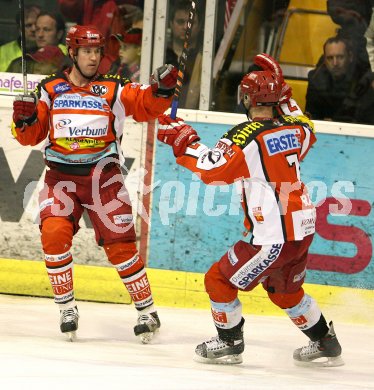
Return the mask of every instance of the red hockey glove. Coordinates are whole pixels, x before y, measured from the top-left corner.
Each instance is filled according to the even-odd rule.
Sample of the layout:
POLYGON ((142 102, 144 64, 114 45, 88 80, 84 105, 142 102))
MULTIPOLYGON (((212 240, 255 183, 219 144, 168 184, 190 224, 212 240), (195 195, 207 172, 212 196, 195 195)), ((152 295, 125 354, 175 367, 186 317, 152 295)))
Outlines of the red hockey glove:
POLYGON ((190 144, 196 141, 200 140, 200 138, 195 130, 190 126, 184 123, 183 119, 177 118, 173 119, 167 115, 161 115, 157 118, 159 123, 158 128, 157 139, 164 143, 172 146, 175 157, 179 157, 183 155, 190 144))
POLYGON ((17 95, 13 103, 13 120, 16 125, 16 127, 20 128, 24 126, 24 124, 30 125, 34 123, 37 117, 37 113, 36 108, 37 99, 35 95, 17 95))
POLYGON ((174 66, 170 64, 166 64, 158 68, 154 71, 150 77, 150 84, 154 95, 160 97, 171 97, 174 93, 177 82, 177 75, 178 71, 174 66))
POLYGON ((280 97, 279 101, 279 105, 280 104, 288 103, 292 96, 292 88, 284 81, 282 84, 282 88, 280 97))
POLYGON ((282 71, 280 67, 280 66, 276 60, 268 54, 262 53, 263 54, 259 54, 254 57, 254 63, 258 66, 265 70, 271 71, 273 73, 279 78, 280 82, 284 82, 283 75, 282 71))

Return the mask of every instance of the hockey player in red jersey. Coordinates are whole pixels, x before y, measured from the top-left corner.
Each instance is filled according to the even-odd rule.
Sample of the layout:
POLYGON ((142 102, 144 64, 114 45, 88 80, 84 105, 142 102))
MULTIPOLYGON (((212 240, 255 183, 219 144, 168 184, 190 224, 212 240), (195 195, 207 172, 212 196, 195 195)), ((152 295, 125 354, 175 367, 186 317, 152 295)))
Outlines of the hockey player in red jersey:
POLYGON ((172 146, 177 163, 196 173, 205 184, 230 184, 240 180, 243 188, 242 203, 245 215, 245 227, 253 234, 250 240, 238 240, 218 262, 214 263, 205 275, 205 287, 211 302, 211 311, 218 335, 196 347, 196 360, 206 363, 219 363, 230 364, 241 363, 244 349, 242 306, 238 298, 238 291, 250 291, 261 283, 273 303, 283 309, 293 322, 310 340, 307 346, 295 350, 293 357, 297 364, 317 364, 335 366, 343 364, 341 357, 341 348, 334 331, 332 322, 328 325, 315 300, 302 289, 305 276, 308 252, 315 230, 316 213, 306 187, 300 177, 300 163, 316 140, 312 123, 305 117, 291 96, 291 90, 283 80, 282 72, 276 61, 263 53, 255 57, 255 62, 264 70, 254 71, 245 75, 240 85, 241 100, 247 111, 248 121, 235 126, 221 137, 212 150, 199 142, 200 138, 194 129, 178 118, 172 119, 164 114, 159 117, 158 140, 172 146))
POLYGON ((47 169, 44 188, 39 196, 41 241, 45 257, 45 263, 55 298, 60 310, 60 330, 73 338, 78 327, 79 316, 73 288, 73 259, 70 251, 74 234, 78 231, 81 215, 86 208, 93 226, 97 243, 103 247, 110 262, 115 266, 137 309, 138 319, 134 331, 144 344, 149 342, 153 334, 160 326, 143 260, 138 254, 131 203, 121 173, 123 161, 120 145, 125 117, 132 116, 137 122, 154 120, 170 106, 176 83, 176 69, 171 65, 165 65, 155 70, 150 80, 150 85, 141 85, 119 77, 99 74, 98 69, 102 57, 105 40, 97 28, 77 25, 70 28, 66 38, 69 55, 73 62, 72 69, 49 76, 40 82, 35 95, 17 96, 14 102, 12 133, 21 145, 35 145, 46 139, 44 154, 47 169))

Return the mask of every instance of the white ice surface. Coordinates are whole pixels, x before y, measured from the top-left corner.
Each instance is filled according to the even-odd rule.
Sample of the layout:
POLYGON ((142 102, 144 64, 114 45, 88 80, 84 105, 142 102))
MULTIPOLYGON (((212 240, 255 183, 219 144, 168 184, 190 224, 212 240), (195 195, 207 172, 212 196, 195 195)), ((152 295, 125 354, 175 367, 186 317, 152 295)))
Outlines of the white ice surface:
POLYGON ((133 334, 133 326, 136 320, 136 313, 133 306, 84 302, 79 302, 80 319, 77 342, 71 343, 59 332, 58 311, 51 299, 0 295, 0 390, 23 389, 58 389, 79 390, 84 389, 177 390, 312 389, 335 389, 339 390, 358 389, 374 389, 374 326, 335 323, 335 329, 343 348, 344 366, 332 368, 302 368, 294 366, 292 357, 293 349, 307 343, 306 337, 285 317, 246 316, 245 331, 246 348, 243 357, 244 361, 241 365, 229 366, 200 364, 192 361, 196 344, 216 335, 208 310, 177 309, 160 307, 158 311, 162 324, 160 331, 150 344, 143 346, 133 334))

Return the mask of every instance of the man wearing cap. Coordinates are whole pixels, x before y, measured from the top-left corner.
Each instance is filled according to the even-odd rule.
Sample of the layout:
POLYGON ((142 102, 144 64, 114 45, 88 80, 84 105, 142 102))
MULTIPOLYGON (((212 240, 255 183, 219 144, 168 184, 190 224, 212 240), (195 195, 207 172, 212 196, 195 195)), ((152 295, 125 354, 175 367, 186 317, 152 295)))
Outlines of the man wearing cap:
POLYGON ((169 107, 176 86, 177 70, 171 65, 164 65, 154 71, 150 79, 150 86, 133 83, 116 75, 101 75, 98 71, 106 40, 96 28, 76 25, 70 28, 65 41, 73 64, 72 68, 43 79, 36 89, 36 95, 17 96, 13 105, 12 134, 21 145, 36 145, 45 139, 44 156, 48 168, 44 180, 44 187, 39 196, 41 241, 45 257, 45 263, 55 299, 60 311, 60 330, 73 340, 78 326, 79 315, 73 287, 73 257, 71 251, 73 236, 77 233, 83 212, 87 210, 94 229, 97 244, 103 248, 111 264, 115 267, 137 310, 138 319, 133 331, 143 343, 148 343, 160 325, 144 263, 137 250, 132 207, 122 174, 124 162, 120 144, 126 117, 130 117, 139 122, 152 121, 169 107))
MULTIPOLYGON (((28 74, 33 74, 46 75, 51 74, 64 69, 68 67, 69 61, 68 57, 64 55, 64 54, 60 48, 56 46, 46 46, 41 48, 35 52, 26 54, 27 59, 26 64, 26 69, 28 74)), ((13 61, 8 68, 8 72, 17 73, 22 73, 22 61, 19 59, 13 61)))
POLYGON ((130 28, 124 35, 120 34, 112 35, 111 39, 115 38, 119 43, 119 59, 113 63, 112 67, 109 73, 116 74, 129 79, 134 82, 139 82, 140 74, 141 47, 142 39, 142 29, 136 28, 130 28))

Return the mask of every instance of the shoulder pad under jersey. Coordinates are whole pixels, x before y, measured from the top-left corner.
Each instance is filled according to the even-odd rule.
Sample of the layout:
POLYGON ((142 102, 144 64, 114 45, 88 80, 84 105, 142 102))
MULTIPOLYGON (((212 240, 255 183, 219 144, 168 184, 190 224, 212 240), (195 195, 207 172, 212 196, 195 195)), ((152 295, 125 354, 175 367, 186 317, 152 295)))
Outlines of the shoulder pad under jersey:
POLYGON ((287 124, 291 123, 292 124, 299 124, 307 127, 313 132, 315 131, 314 127, 314 123, 305 115, 292 116, 286 115, 284 115, 279 118, 278 118, 281 123, 287 124))
POLYGON ((106 75, 102 75, 103 80, 107 81, 109 80, 114 81, 120 83, 121 86, 123 86, 126 84, 131 83, 131 80, 128 79, 116 74, 104 74, 106 75))
POLYGON ((252 122, 248 121, 235 126, 221 137, 230 140, 234 144, 242 148, 246 146, 254 139, 255 139, 258 134, 267 127, 265 123, 257 121, 252 122))
POLYGON ((52 83, 54 83, 55 80, 61 79, 61 82, 67 82, 65 75, 61 72, 57 72, 47 76, 39 82, 39 83, 36 87, 33 92, 39 97, 41 92, 40 91, 42 87, 47 90, 47 84, 52 83))

